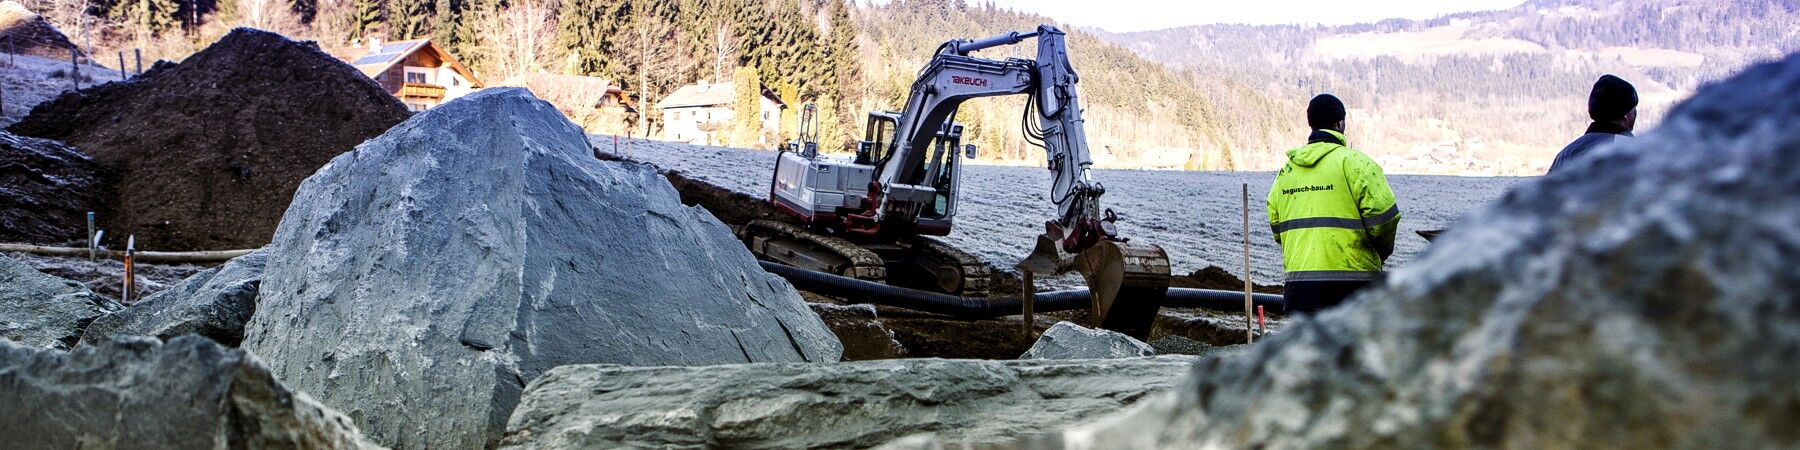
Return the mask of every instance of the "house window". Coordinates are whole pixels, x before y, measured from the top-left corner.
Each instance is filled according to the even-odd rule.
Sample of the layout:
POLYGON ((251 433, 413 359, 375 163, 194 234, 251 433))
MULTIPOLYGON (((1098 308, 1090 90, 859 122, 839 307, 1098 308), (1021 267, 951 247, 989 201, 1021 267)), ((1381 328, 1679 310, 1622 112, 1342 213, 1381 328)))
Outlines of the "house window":
POLYGON ((770 114, 768 111, 764 111, 762 115, 764 120, 768 120, 770 118, 770 114))
POLYGON ((405 83, 424 84, 429 84, 428 74, 422 71, 414 71, 409 68, 405 73, 405 83))
POLYGON ((417 112, 425 111, 430 106, 422 103, 406 103, 406 105, 410 111, 417 112))
POLYGON ((452 78, 452 82, 451 84, 453 87, 460 86, 460 79, 456 78, 452 78))

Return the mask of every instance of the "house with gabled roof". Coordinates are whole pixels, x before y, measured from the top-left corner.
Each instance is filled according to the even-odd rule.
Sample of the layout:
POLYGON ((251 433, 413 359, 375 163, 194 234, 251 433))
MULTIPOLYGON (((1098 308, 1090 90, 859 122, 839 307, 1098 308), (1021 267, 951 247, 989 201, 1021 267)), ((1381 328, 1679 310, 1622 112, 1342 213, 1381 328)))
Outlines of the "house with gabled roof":
POLYGON ((466 67, 444 49, 428 39, 409 40, 383 43, 380 39, 370 39, 363 55, 352 60, 353 65, 407 105, 412 111, 421 111, 468 94, 483 87, 483 83, 466 67))
MULTIPOLYGON (((664 140, 692 144, 715 145, 722 143, 735 116, 736 91, 733 83, 710 83, 703 81, 696 84, 681 87, 657 103, 663 117, 663 130, 664 140)), ((757 115, 763 132, 758 135, 768 144, 769 138, 779 130, 782 110, 788 107, 767 87, 762 90, 757 115)))

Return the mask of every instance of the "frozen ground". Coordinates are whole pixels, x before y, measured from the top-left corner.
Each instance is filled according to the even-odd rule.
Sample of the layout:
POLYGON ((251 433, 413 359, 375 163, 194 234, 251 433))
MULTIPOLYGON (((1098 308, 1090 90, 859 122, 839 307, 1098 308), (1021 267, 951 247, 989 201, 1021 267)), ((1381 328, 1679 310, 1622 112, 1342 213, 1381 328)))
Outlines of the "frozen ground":
MULTIPOLYGON (((1120 235, 1160 245, 1169 253, 1175 274, 1185 274, 1214 264, 1242 276, 1242 218, 1240 184, 1249 183, 1253 266, 1257 282, 1279 279, 1280 254, 1267 226, 1264 198, 1273 180, 1273 173, 1100 170, 1093 175, 1109 189, 1102 202, 1121 214, 1120 235)), ((969 166, 965 172, 962 197, 952 234, 945 240, 1003 267, 1010 267, 1029 251, 1044 222, 1055 214, 1048 197, 1049 172, 1037 167, 969 166)), ((1400 200, 1404 219, 1394 258, 1387 263, 1390 270, 1405 264, 1428 246, 1414 231, 1445 228, 1462 216, 1494 200, 1524 178, 1490 178, 1390 175, 1389 179, 1400 200)), ((611 136, 596 136, 591 140, 601 151, 679 171, 691 178, 763 198, 767 195, 775 152, 620 139, 615 153, 611 136)))
MULTIPOLYGON (((0 53, 0 99, 4 104, 0 111, 0 128, 12 124, 30 112, 31 108, 74 87, 74 81, 70 76, 72 66, 68 60, 54 60, 35 56, 0 53)), ((118 71, 95 65, 83 65, 81 69, 81 85, 85 87, 121 79, 118 71)))

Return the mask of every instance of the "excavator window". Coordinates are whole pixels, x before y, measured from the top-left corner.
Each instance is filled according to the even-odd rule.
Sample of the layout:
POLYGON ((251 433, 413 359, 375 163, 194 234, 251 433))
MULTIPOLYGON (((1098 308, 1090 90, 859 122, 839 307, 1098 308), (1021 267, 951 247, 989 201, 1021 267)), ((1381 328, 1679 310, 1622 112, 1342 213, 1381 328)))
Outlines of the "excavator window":
POLYGON ((865 142, 868 146, 866 155, 858 155, 857 161, 862 164, 879 164, 890 152, 891 141, 897 127, 896 121, 890 117, 871 113, 865 132, 865 142))

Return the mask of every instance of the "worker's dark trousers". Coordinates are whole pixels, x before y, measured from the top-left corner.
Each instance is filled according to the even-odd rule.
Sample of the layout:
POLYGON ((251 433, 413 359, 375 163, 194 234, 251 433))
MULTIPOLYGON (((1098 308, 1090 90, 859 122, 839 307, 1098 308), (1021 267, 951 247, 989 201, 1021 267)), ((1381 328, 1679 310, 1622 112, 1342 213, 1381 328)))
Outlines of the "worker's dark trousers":
POLYGON ((1312 313, 1338 305, 1359 289, 1369 285, 1372 281, 1294 281, 1286 283, 1283 297, 1285 302, 1285 314, 1312 313))

